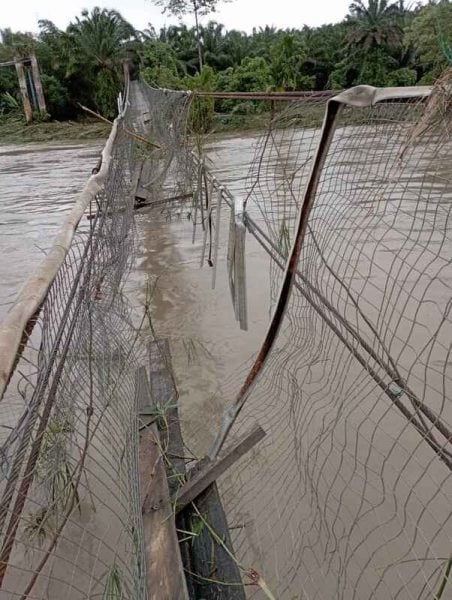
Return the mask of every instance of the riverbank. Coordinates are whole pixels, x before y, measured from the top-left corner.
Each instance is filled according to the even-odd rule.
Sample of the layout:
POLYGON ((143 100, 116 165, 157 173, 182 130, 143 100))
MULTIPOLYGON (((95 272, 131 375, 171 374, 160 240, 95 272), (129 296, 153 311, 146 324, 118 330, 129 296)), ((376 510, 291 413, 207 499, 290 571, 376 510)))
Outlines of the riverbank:
MULTIPOLYGON (((111 126, 100 121, 89 120, 77 121, 58 121, 36 122, 26 126, 22 118, 13 118, 15 119, 0 120, 0 144, 47 143, 66 143, 83 142, 88 140, 107 139, 111 126)), ((211 133, 239 133, 244 131, 261 130, 268 125, 269 118, 268 113, 248 116, 238 115, 226 116, 220 115, 216 116, 211 133)))
MULTIPOLYGON (((5 119, 0 119, 0 144, 19 144, 33 142, 43 143, 60 142, 70 143, 98 139, 107 138, 110 131, 110 125, 101 121, 86 119, 78 121, 59 121, 35 122, 27 126, 21 116, 5 119)), ((209 134, 234 134, 239 136, 244 133, 258 132, 267 128, 272 118, 271 112, 264 111, 245 114, 236 113, 215 113, 209 134)), ((297 126, 307 128, 320 127, 322 123, 325 107, 323 102, 304 107, 303 113, 297 114, 297 126)), ((287 107, 278 107, 278 112, 287 107)))
POLYGON ((76 142, 83 142, 89 140, 107 138, 111 127, 107 124, 99 121, 90 120, 76 121, 63 121, 35 122, 26 126, 22 118, 9 118, 11 119, 0 120, 0 144, 19 144, 33 142, 63 142, 67 143, 76 142))

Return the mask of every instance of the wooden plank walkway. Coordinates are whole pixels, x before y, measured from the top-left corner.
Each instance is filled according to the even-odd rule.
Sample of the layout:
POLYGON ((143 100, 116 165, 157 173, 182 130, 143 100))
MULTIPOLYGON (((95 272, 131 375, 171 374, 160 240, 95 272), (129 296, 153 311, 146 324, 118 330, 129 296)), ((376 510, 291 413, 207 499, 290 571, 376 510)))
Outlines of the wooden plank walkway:
POLYGON ((140 408, 142 425, 140 435, 139 458, 139 471, 146 557, 146 565, 147 587, 149 600, 185 600, 189 599, 176 530, 174 515, 171 504, 164 458, 162 451, 162 442, 153 411, 156 407, 152 397, 146 370, 144 367, 138 370, 136 378, 137 401, 140 408))
POLYGON ((236 561, 226 516, 215 480, 265 436, 265 432, 257 425, 228 447, 216 461, 199 460, 187 473, 185 451, 178 411, 177 392, 172 370, 169 344, 167 340, 159 340, 149 344, 149 369, 140 369, 137 374, 138 409, 142 423, 140 442, 140 476, 147 557, 148 592, 150 600, 218 600, 247 600, 240 569, 236 561))

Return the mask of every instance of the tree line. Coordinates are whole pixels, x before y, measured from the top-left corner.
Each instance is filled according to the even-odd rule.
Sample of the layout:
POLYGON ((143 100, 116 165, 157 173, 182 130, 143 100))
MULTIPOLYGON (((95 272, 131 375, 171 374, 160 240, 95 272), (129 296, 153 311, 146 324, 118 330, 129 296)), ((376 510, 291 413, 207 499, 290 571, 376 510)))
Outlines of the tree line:
MULTIPOLYGON (((38 57, 49 112, 52 118, 63 120, 76 117, 80 112, 79 104, 86 104, 108 118, 114 116, 117 94, 123 83, 123 62, 128 61, 134 77, 140 77, 152 85, 175 89, 197 89, 217 91, 278 91, 340 89, 363 83, 378 86, 402 86, 432 83, 452 62, 452 2, 448 0, 431 1, 426 5, 409 5, 403 0, 357 0, 352 2, 342 22, 314 27, 279 29, 268 26, 248 33, 237 30, 226 30, 223 25, 213 20, 204 25, 199 24, 199 17, 214 10, 217 0, 153 0, 174 14, 192 13, 196 19, 193 27, 182 24, 155 30, 151 25, 139 32, 116 11, 96 8, 75 18, 65 30, 58 29, 51 21, 41 20, 38 34, 0 30, 0 62, 28 56, 32 50, 38 57)), ((19 93, 15 68, 0 68, 0 117, 19 110, 19 93)), ((222 111, 234 111, 233 103, 223 102, 222 111)))

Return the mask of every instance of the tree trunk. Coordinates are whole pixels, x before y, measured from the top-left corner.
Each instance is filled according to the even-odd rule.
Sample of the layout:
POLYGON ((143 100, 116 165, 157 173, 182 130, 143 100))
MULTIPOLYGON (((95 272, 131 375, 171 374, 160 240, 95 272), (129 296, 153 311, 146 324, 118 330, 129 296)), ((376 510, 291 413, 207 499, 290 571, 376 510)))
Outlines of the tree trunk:
POLYGON ((198 13, 198 6, 196 0, 194 0, 193 4, 194 8, 195 21, 196 27, 196 32, 198 52, 199 66, 200 73, 202 71, 203 67, 203 63, 202 48, 201 44, 199 24, 198 13))
POLYGON ((23 107, 27 124, 29 124, 32 120, 32 109, 28 93, 26 80, 24 68, 22 63, 16 56, 15 61, 15 66, 18 77, 19 82, 19 86, 23 104, 23 107))

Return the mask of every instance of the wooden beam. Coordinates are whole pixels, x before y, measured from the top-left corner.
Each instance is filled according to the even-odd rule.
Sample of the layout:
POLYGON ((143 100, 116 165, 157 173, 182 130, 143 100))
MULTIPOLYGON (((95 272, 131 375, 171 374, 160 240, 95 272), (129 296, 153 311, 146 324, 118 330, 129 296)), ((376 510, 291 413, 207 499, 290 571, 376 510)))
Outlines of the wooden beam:
MULTIPOLYGON (((246 595, 241 576, 241 572, 236 562, 232 559, 230 554, 235 555, 226 515, 224 510, 216 483, 213 483, 197 497, 194 503, 197 509, 221 541, 221 543, 212 535, 206 526, 202 526, 198 536, 185 544, 190 546, 191 554, 191 564, 190 571, 187 575, 188 582, 194 590, 192 600, 202 599, 207 600, 246 600, 246 595)), ((199 516, 191 504, 176 517, 186 516, 185 527, 187 531, 199 531, 200 527, 199 516)))
MULTIPOLYGON (((161 394, 170 402, 166 406, 166 431, 161 433, 167 443, 167 457, 166 466, 170 495, 174 495, 185 480, 186 476, 185 462, 183 458, 185 451, 180 425, 178 410, 177 394, 172 373, 171 354, 168 340, 163 339, 151 342, 148 347, 151 378, 152 393, 155 398, 161 394), (176 473, 180 477, 174 476, 176 473)), ((191 542, 179 543, 183 566, 189 573, 194 571, 191 556, 192 546, 191 542)), ((181 513, 176 516, 176 527, 181 532, 190 530, 190 518, 181 513)), ((196 600, 194 585, 188 573, 186 579, 189 596, 191 600, 196 600)), ((180 532, 179 539, 186 538, 186 534, 180 532)))
POLYGON ((36 56, 33 52, 30 57, 32 72, 36 93, 38 103, 38 107, 41 114, 46 115, 47 113, 45 98, 42 86, 41 78, 37 60, 36 56))
MULTIPOLYGON (((197 497, 195 502, 200 512, 222 540, 222 544, 218 543, 211 535, 207 527, 203 527, 199 535, 192 538, 185 532, 195 531, 200 522, 192 503, 176 515, 176 525, 180 532, 179 538, 185 540, 180 543, 182 559, 186 572, 186 579, 190 600, 202 599, 207 600, 246 600, 246 595, 242 584, 240 569, 226 549, 233 555, 234 551, 226 517, 216 485, 214 482, 197 497)), ((178 412, 178 397, 173 375, 169 342, 165 340, 159 340, 149 344, 149 352, 151 379, 151 393, 154 399, 164 398, 165 419, 159 419, 161 429, 160 435, 165 444, 167 456, 166 463, 170 493, 173 497, 177 497, 179 489, 185 480, 186 469, 184 460, 185 448, 182 437, 178 412)), ((201 460, 197 467, 201 467, 201 460)))
POLYGON ((152 168, 153 164, 151 160, 145 159, 142 164, 136 189, 135 194, 135 201, 146 202, 152 199, 152 194, 145 188, 145 184, 150 182, 153 176, 152 172, 152 168))
MULTIPOLYGON (((142 209, 149 208, 147 209, 163 206, 168 203, 185 200, 193 197, 191 193, 149 202, 142 201, 139 197, 135 197, 135 202, 133 208, 134 211, 141 211, 142 209)), ((109 217, 125 212, 125 209, 119 209, 121 210, 109 211, 104 214, 109 217)), ((86 215, 86 220, 93 220, 97 218, 97 212, 90 214, 86 215)), ((101 164, 100 160, 98 164, 92 171, 93 175, 98 172, 99 164, 101 164)))
POLYGON ((207 459, 202 459, 199 471, 183 486, 178 491, 172 498, 172 502, 176 502, 176 512, 178 512, 194 500, 210 485, 218 479, 221 475, 265 437, 266 433, 257 423, 253 428, 241 436, 236 442, 232 444, 225 450, 219 458, 212 462, 207 459))
POLYGON ((148 596, 149 600, 189 600, 188 592, 180 552, 173 511, 171 505, 162 446, 164 442, 160 436, 157 425, 149 414, 150 410, 156 406, 152 399, 146 368, 140 368, 136 375, 136 388, 138 411, 148 413, 142 417, 144 427, 141 431, 139 450, 139 474, 142 508, 144 537, 146 553, 146 576, 148 596))
POLYGON ((194 196, 192 192, 166 198, 162 198, 158 200, 148 201, 144 200, 141 196, 135 196, 136 203, 134 205, 134 210, 140 210, 144 208, 152 208, 164 205, 168 203, 176 202, 190 199, 194 196))
POLYGON ((31 123, 32 119, 32 109, 28 93, 24 67, 22 61, 18 57, 15 61, 15 66, 18 78, 20 91, 21 94, 24 112, 27 124, 31 123))

